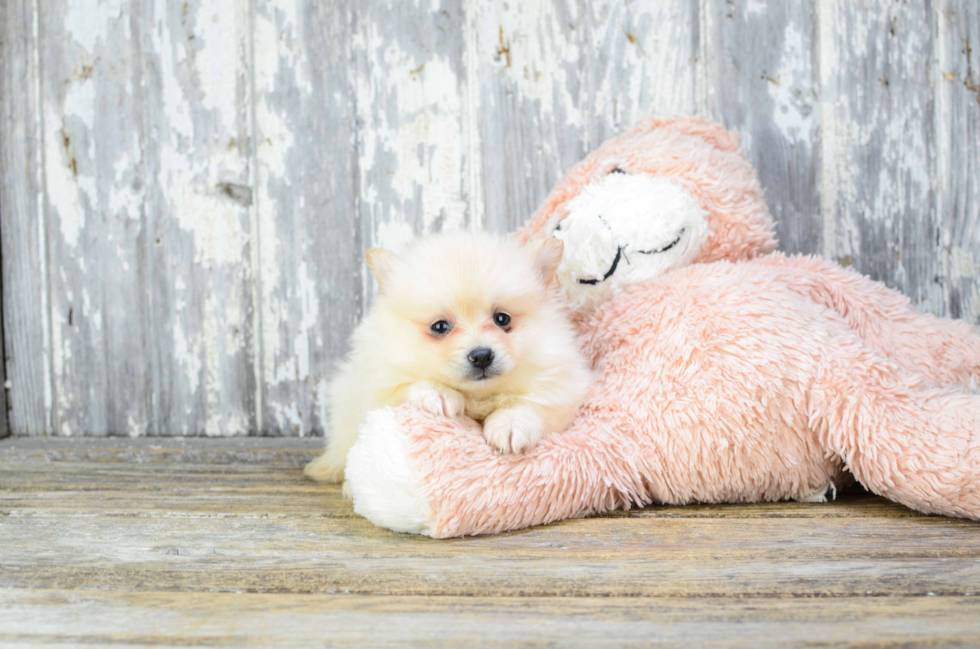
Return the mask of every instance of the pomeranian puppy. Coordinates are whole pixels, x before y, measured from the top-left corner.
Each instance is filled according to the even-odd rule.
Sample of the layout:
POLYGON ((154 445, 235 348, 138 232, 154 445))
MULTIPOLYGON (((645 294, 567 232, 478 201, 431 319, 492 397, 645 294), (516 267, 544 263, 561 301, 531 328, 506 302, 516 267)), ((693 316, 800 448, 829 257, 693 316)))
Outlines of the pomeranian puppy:
POLYGON ((548 287, 561 261, 564 246, 558 239, 546 239, 522 246, 511 238, 457 232, 419 239, 399 256, 377 248, 367 251, 367 264, 380 286, 380 295, 352 336, 352 351, 330 387, 331 421, 325 453, 305 467, 306 475, 318 481, 341 482, 347 455, 369 410, 408 403, 429 412, 450 417, 465 414, 482 422, 485 439, 502 452, 523 452, 533 447, 543 436, 566 429, 590 386, 591 370, 578 347, 574 331, 559 300, 548 287))

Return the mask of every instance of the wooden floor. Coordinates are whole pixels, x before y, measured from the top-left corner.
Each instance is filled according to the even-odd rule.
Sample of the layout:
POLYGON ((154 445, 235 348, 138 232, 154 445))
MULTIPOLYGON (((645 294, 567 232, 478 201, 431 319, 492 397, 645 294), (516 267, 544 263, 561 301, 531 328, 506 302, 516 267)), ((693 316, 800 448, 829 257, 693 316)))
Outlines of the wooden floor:
POLYGON ((883 645, 980 647, 980 524, 920 515, 854 491, 831 503, 651 508, 490 537, 440 541, 386 532, 356 516, 337 490, 304 481, 299 468, 315 454, 316 440, 13 440, 0 441, 0 646, 272 645, 277 646, 628 646, 645 644, 765 647, 789 644, 812 646, 883 645))

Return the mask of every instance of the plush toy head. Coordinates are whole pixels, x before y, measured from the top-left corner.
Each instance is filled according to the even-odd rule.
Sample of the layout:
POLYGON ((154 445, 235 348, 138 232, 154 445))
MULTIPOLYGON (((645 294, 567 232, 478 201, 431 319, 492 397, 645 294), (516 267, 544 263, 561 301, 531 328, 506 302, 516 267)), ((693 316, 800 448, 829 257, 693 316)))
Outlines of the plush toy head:
POLYGON ((519 234, 525 238, 555 236, 565 243, 565 255, 558 273, 560 284, 574 312, 585 317, 620 290, 690 263, 748 259, 772 250, 776 244, 771 216, 766 208, 755 172, 739 151, 737 137, 716 124, 695 118, 649 118, 627 133, 609 140, 570 171, 519 234))

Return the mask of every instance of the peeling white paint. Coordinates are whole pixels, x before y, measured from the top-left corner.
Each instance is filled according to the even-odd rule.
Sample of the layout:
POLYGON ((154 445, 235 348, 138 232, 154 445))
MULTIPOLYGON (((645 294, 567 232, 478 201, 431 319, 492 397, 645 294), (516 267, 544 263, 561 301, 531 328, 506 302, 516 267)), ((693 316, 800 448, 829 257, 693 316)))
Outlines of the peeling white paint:
POLYGON ((221 370, 222 351, 220 345, 220 330, 221 322, 218 315, 217 297, 210 292, 205 299, 203 318, 203 333, 202 337, 204 361, 205 387, 207 414, 204 429, 205 434, 209 436, 219 436, 224 433, 222 425, 222 414, 220 406, 220 396, 223 388, 221 370))
POLYGON ((131 414, 127 417, 127 433, 129 437, 141 437, 146 435, 147 431, 147 423, 145 420, 138 418, 135 415, 131 414))
POLYGON ((201 102, 204 108, 218 114, 220 123, 231 129, 235 123, 238 115, 237 88, 239 77, 233 69, 229 69, 229 54, 241 51, 240 43, 244 41, 247 24, 244 13, 248 11, 246 3, 230 3, 218 1, 201 2, 197 4, 195 41, 200 38, 204 43, 197 46, 195 69, 198 75, 202 97, 201 102))
POLYGON ((154 50, 158 56, 159 74, 162 84, 163 113, 167 119, 169 130, 180 138, 188 139, 193 136, 193 125, 190 114, 190 104, 181 86, 175 65, 186 61, 186 52, 180 40, 173 38, 168 27, 167 2, 155 3, 154 29, 151 30, 151 40, 154 50), (171 45, 176 41, 177 45, 171 45))
POLYGON ((558 112, 564 121, 563 126, 584 127, 583 107, 571 91, 571 87, 586 80, 579 77, 580 61, 591 54, 583 51, 584 40, 578 31, 588 29, 583 16, 576 13, 579 5, 571 3, 563 7, 571 13, 567 16, 559 15, 556 3, 545 0, 530 0, 492 7, 493 13, 483 18, 483 24, 497 25, 497 29, 487 34, 483 44, 483 56, 495 58, 495 65, 522 98, 535 103, 541 116, 552 116, 558 112))
POLYGON ((300 437, 304 437, 306 432, 304 426, 302 417, 295 403, 286 404, 278 403, 272 403, 273 414, 279 427, 284 431, 295 434, 300 437))
POLYGON ((394 221, 385 221, 379 224, 375 239, 375 246, 396 253, 402 251, 414 238, 414 231, 412 227, 403 221, 392 220, 394 221))
POLYGON ((976 279, 980 274, 980 266, 974 258, 970 250, 960 246, 955 245, 950 248, 950 276, 952 280, 969 279, 976 279))
POLYGON ((305 381, 310 377, 310 358, 309 341, 313 333, 314 328, 319 320, 320 310, 318 295, 318 288, 315 282, 311 279, 305 258, 300 260, 297 270, 298 299, 300 308, 300 321, 298 325, 294 348, 298 365, 296 380, 305 381))
POLYGON ((90 80, 70 83, 60 110, 52 103, 48 104, 45 111, 45 127, 46 131, 44 165, 48 202, 58 215, 62 237, 69 246, 77 246, 79 236, 85 226, 86 211, 97 204, 95 178, 86 173, 89 161, 94 158, 94 152, 87 148, 84 152, 78 150, 78 143, 89 137, 94 126, 96 97, 94 83, 90 80))
POLYGON ((195 395, 198 391, 202 365, 201 356, 201 345, 199 340, 189 340, 184 332, 179 315, 174 320, 173 332, 174 354, 179 365, 184 368, 186 387, 190 395, 195 395))
MULTIPOLYGON (((116 325, 99 305, 110 295, 69 275, 101 278, 107 265, 127 276, 139 270, 132 246, 165 246, 164 265, 152 251, 152 282, 173 276, 173 313, 168 321, 172 358, 177 433, 248 434, 254 415, 262 426, 262 390, 270 388, 269 421, 300 435, 327 423, 329 382, 324 376, 324 345, 337 345, 324 323, 334 306, 323 276, 330 268, 297 229, 305 222, 285 211, 282 186, 337 181, 308 176, 297 153, 311 135, 293 101, 342 105, 350 88, 331 83, 315 98, 310 70, 322 71, 304 40, 310 14, 299 2, 190 2, 183 17, 173 4, 154 2, 139 48, 115 41, 129 38, 129 4, 120 0, 65 0, 63 18, 73 78, 45 84, 35 140, 44 143, 38 185, 47 189, 34 233, 59 239, 57 252, 90 250, 92 242, 106 259, 73 255, 70 261, 40 259, 42 302, 49 310, 41 321, 46 422, 63 434, 92 432, 79 404, 102 397, 81 386, 86 339, 65 323, 67 304, 95 336, 116 325), (106 124, 102 112, 114 99, 128 105, 135 94, 160 106, 148 106, 145 139, 108 150, 94 134, 106 124), (246 359, 255 364, 255 413, 242 411, 228 375, 246 359), (122 74, 99 56, 140 50, 144 87, 133 87, 135 66, 122 74), (218 185, 227 182, 249 186, 254 198, 251 208, 222 194, 218 185), (144 215, 155 230, 127 238, 143 225, 144 215), (98 219, 120 219, 104 235, 98 219), (141 178, 144 162, 160 175, 141 178)), ((466 0, 463 9, 439 1, 417 0, 393 11, 368 7, 349 23, 357 28, 351 48, 356 114, 343 116, 358 123, 352 142, 322 155, 359 156, 358 201, 371 244, 398 251, 420 232, 484 224, 484 164, 503 154, 499 142, 480 142, 487 115, 513 129, 521 157, 508 167, 518 176, 515 203, 527 202, 581 150, 648 113, 716 110, 706 98, 717 89, 708 53, 725 7, 674 0, 569 5, 543 0, 492 5, 466 0), (466 16, 463 35, 436 33, 443 11, 466 16), (504 114, 498 99, 520 114, 504 114)), ((928 32, 902 31, 891 46, 885 28, 893 13, 903 16, 912 9, 857 11, 841 0, 817 2, 821 82, 815 85, 802 22, 789 21, 768 90, 774 104, 773 123, 786 144, 821 147, 822 206, 828 255, 857 254, 861 229, 870 219, 896 229, 934 192, 951 191, 963 172, 940 152, 931 163, 932 149, 961 134, 946 122, 959 95, 941 95, 935 105, 936 145, 917 126, 931 107, 903 82, 889 90, 843 82, 857 61, 875 61, 907 76, 923 67, 923 52, 934 51, 928 32), (877 172, 862 157, 871 146, 882 149, 877 172)), ((954 240, 948 227, 941 232, 942 272, 974 319, 980 310, 979 256, 972 241, 954 240)), ((941 47, 932 74, 941 85, 948 70, 962 78, 965 64, 941 47)), ((132 435, 145 435, 148 424, 139 404, 113 424, 132 435)), ((916 260, 896 264, 892 281, 914 280, 916 260)), ((946 11, 936 11, 942 38, 958 40, 946 11)), ((748 0, 743 12, 757 21, 765 20, 765 2, 748 0)), ((322 210, 295 190, 290 211, 322 210)))
POLYGON ((125 0, 99 0, 95 2, 88 0, 66 0, 67 12, 64 25, 67 32, 73 40, 91 54, 95 52, 97 46, 100 42, 104 43, 108 40, 110 21, 123 18, 123 10, 129 3, 125 0))
POLYGON ((318 423, 323 427, 325 434, 329 434, 329 423, 330 419, 329 415, 330 383, 327 379, 321 378, 314 387, 313 392, 313 403, 316 410, 318 423))
POLYGON ((805 36, 795 23, 789 22, 786 27, 779 67, 772 78, 768 80, 768 91, 774 102, 773 122, 787 141, 800 144, 809 147, 814 139, 819 116, 815 109, 817 90, 813 85, 813 76, 805 36))
POLYGON ((372 65, 386 69, 386 74, 357 81, 358 109, 362 121, 371 126, 362 132, 363 145, 361 151, 362 183, 392 210, 388 218, 404 218, 403 207, 421 197, 421 223, 416 225, 428 232, 438 223, 442 230, 458 229, 465 221, 467 202, 464 192, 464 161, 469 142, 464 131, 466 120, 459 90, 461 81, 448 61, 436 55, 423 59, 401 49, 396 41, 386 39, 377 24, 371 24, 355 44, 372 65), (394 100, 398 103, 398 121, 392 122, 384 106, 394 100), (384 191, 372 186, 380 179, 385 181, 384 191))
POLYGON ((244 228, 247 221, 247 214, 242 207, 226 197, 219 194, 216 187, 224 177, 219 171, 223 159, 227 160, 229 167, 240 163, 234 153, 225 153, 199 162, 190 160, 172 147, 164 144, 160 154, 160 183, 167 188, 167 198, 170 205, 170 213, 182 229, 194 235, 195 262, 205 266, 217 264, 239 264, 243 260, 247 234, 244 228))

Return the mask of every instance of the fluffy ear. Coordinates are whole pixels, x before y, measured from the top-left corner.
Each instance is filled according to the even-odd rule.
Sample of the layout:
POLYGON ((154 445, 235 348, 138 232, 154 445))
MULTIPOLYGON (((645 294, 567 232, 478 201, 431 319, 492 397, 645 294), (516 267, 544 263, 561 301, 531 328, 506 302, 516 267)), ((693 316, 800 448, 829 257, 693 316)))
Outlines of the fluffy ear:
POLYGON ((553 238, 545 238, 540 240, 529 243, 528 246, 534 256, 535 263, 541 274, 543 280, 545 284, 549 284, 554 277, 556 273, 563 256, 564 245, 561 240, 553 238))
POLYGON ((397 258, 395 254, 379 248, 370 248, 365 254, 368 267, 371 273, 375 278, 379 285, 383 294, 388 279, 392 270, 394 263, 397 258))

